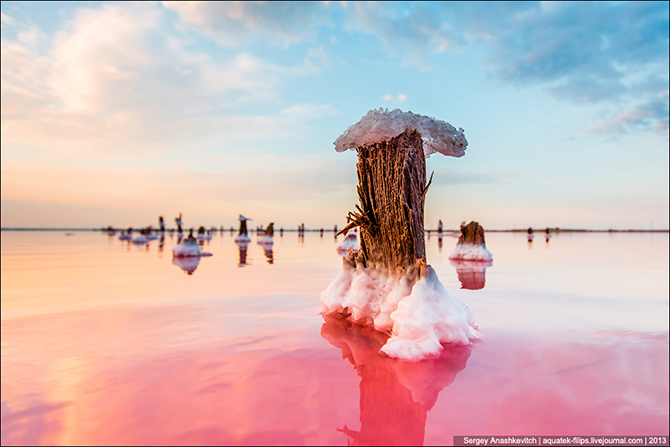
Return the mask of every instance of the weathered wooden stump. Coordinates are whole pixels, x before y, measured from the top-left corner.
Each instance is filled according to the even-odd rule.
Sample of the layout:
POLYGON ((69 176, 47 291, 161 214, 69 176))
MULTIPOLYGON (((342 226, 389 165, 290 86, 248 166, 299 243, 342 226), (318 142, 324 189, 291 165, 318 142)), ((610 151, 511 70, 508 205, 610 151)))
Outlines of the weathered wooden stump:
POLYGON ((239 236, 247 235, 248 233, 246 219, 240 219, 240 225, 238 235, 239 236))
POLYGON ((474 337, 474 320, 468 306, 447 292, 439 281, 436 272, 427 264, 424 234, 424 205, 425 195, 431 182, 426 180, 426 157, 434 153, 458 157, 463 156, 467 143, 463 129, 456 129, 448 123, 424 116, 398 110, 391 111, 379 109, 370 111, 357 123, 349 127, 334 143, 338 153, 352 148, 357 150, 358 197, 360 204, 347 217, 347 226, 339 233, 345 233, 352 228, 360 227, 360 250, 350 249, 348 258, 344 258, 342 270, 321 295, 324 314, 340 313, 358 324, 369 325, 392 336, 381 349, 389 357, 416 361, 439 353, 445 343, 468 344, 474 337))
POLYGON ((417 130, 403 132, 393 139, 357 148, 358 156, 357 170, 358 176, 358 195, 360 203, 356 212, 350 212, 347 218, 348 224, 340 233, 344 233, 355 226, 360 227, 361 241, 361 251, 356 261, 400 274, 417 265, 417 260, 425 260, 424 221, 424 202, 427 189, 425 159, 421 135, 417 130))
POLYGON ((484 236, 485 232, 482 226, 478 222, 472 221, 467 225, 461 226, 461 235, 458 241, 458 245, 485 245, 485 240, 484 236))
POLYGON ((264 235, 264 236, 268 237, 272 237, 274 233, 274 226, 273 228, 274 223, 272 221, 265 230, 264 235))

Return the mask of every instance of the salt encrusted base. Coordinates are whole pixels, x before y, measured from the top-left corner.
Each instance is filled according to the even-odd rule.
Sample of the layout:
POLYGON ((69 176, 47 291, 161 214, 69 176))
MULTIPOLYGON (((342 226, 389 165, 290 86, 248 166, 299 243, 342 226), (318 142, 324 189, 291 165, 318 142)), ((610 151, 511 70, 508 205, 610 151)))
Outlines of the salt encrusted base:
POLYGON ((348 314, 351 321, 360 324, 370 326, 391 336, 381 350, 388 356, 408 361, 417 361, 439 355, 443 348, 442 344, 452 343, 466 345, 476 338, 474 318, 468 305, 446 290, 432 267, 426 266, 418 280, 412 286, 406 277, 395 278, 384 274, 373 268, 364 267, 360 264, 353 268, 345 259, 341 272, 321 295, 322 314, 339 313, 348 314))
POLYGON ((235 237, 234 241, 237 243, 247 243, 251 242, 251 238, 248 235, 244 234, 243 235, 239 235, 235 237))
POLYGON ((264 236, 259 238, 258 237, 257 244, 266 246, 273 245, 274 242, 272 237, 268 236, 264 236))
POLYGON ((480 261, 492 261, 492 256, 491 252, 487 250, 485 246, 481 245, 463 244, 458 244, 452 251, 449 256, 450 260, 480 261))
POLYGON ((181 242, 176 246, 172 248, 173 253, 173 257, 190 257, 211 256, 211 253, 202 251, 195 238, 187 238, 181 242))
POLYGON ((358 243, 356 234, 348 234, 340 244, 338 244, 337 249, 338 254, 344 255, 348 254, 350 250, 355 249, 353 250, 358 250, 360 247, 358 243))

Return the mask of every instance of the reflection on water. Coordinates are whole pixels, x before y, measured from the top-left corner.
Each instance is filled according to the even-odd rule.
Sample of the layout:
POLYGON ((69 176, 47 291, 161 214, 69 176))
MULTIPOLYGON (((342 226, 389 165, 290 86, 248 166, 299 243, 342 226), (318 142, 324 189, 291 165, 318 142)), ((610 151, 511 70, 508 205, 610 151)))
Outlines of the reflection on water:
POLYGON ((272 245, 271 245, 263 247, 264 251, 264 253, 268 264, 273 264, 274 262, 274 257, 273 252, 272 245))
POLYGON ((477 290, 483 289, 485 287, 486 273, 486 269, 492 265, 492 261, 478 261, 456 260, 450 260, 450 264, 456 268, 458 276, 462 289, 477 290))
POLYGON ((363 326, 353 324, 340 316, 325 316, 320 335, 334 346, 341 349, 343 358, 348 360, 355 368, 360 378, 360 430, 356 431, 348 428, 346 424, 339 430, 348 436, 348 444, 359 445, 423 445, 427 413, 432 409, 436 402, 440 391, 454 382, 456 375, 465 368, 471 353, 470 346, 447 347, 439 358, 415 363, 403 362, 380 355, 379 350, 389 338, 385 335, 363 326))
POLYGON ((239 259, 238 266, 241 267, 247 265, 247 252, 249 244, 249 242, 241 241, 242 242, 239 241, 235 242, 239 249, 239 259))
MULTIPOLYGON (((341 321, 327 322, 319 314, 319 294, 342 267, 332 240, 308 231, 301 240, 291 235, 273 246, 278 263, 251 262, 265 257, 256 242, 245 248, 242 260, 253 265, 238 269, 239 248, 230 234, 215 235, 207 247, 214 253, 194 275, 176 268, 153 241, 142 248, 99 232, 79 232, 69 239, 59 232, 2 232, 2 309, 2 444, 120 445, 175 444, 257 445, 261 444, 328 445, 359 443, 451 444, 453 435, 575 435, 668 435, 668 234, 554 234, 548 250, 541 245, 527 251, 525 233, 487 233, 487 244, 496 256, 495 268, 487 269, 485 289, 459 291, 459 296, 472 307, 483 338, 471 349, 449 352, 442 358, 418 364, 401 363, 375 354, 386 337, 341 321)), ((455 266, 439 251, 435 233, 426 246, 427 257, 450 292, 461 287, 455 266)), ((165 237, 165 251, 169 254, 178 239, 165 237)))
POLYGON ((185 272, 189 275, 193 274, 200 262, 200 256, 188 256, 184 257, 173 257, 172 264, 177 266, 181 268, 185 272))

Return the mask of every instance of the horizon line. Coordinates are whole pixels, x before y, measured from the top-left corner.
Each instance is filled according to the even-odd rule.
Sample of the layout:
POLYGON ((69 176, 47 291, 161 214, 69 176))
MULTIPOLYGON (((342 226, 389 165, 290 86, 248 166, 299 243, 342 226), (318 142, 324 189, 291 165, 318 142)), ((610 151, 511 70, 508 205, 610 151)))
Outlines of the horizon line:
MULTIPOLYGON (((660 229, 637 229, 633 228, 627 229, 615 229, 611 228, 607 229, 571 228, 551 227, 531 227, 535 231, 541 231, 546 228, 553 232, 635 232, 640 233, 653 232, 657 233, 670 232, 670 228, 660 229)), ((0 231, 105 231, 109 228, 103 227, 0 227, 0 231)), ((526 232, 528 228, 511 228, 509 229, 485 229, 486 232, 526 232)), ((310 232, 319 232, 322 230, 325 232, 334 232, 334 228, 307 228, 303 231, 310 232)), ((451 233, 461 231, 458 229, 444 229, 442 233, 451 233)), ((282 228, 283 231, 292 232, 299 232, 294 228, 282 228)), ((438 229, 423 229, 428 233, 438 233, 438 229)), ((223 231, 229 232, 232 227, 224 227, 223 231)), ((126 230, 126 228, 114 228, 114 230, 126 230)), ((252 228, 247 231, 256 232, 256 228, 252 228)), ((219 227, 214 231, 222 231, 219 227)), ((168 231, 173 230, 177 230, 171 227, 168 231)), ((139 227, 133 230, 139 230, 142 228, 139 227)), ((159 231, 156 227, 153 231, 159 231)), ((208 230, 212 230, 211 226, 208 230)))

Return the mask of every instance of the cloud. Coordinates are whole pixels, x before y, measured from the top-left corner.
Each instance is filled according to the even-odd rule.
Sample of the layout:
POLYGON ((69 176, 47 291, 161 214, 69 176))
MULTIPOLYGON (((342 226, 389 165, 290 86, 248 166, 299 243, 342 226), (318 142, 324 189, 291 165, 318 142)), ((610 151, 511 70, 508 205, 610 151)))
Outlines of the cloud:
POLYGON ((326 52, 321 46, 317 48, 311 48, 307 50, 307 55, 311 58, 316 60, 325 68, 333 68, 337 62, 338 65, 346 65, 345 61, 335 58, 326 52))
MULTIPOLYGON (((397 100, 401 102, 406 100, 408 96, 405 94, 398 94, 396 97, 397 100)), ((392 95, 388 94, 384 94, 382 97, 382 100, 385 101, 389 101, 393 99, 392 95)))
POLYGON ((331 23, 327 4, 317 2, 163 2, 164 6, 178 13, 183 22, 189 26, 200 30, 215 38, 220 45, 227 47, 238 47, 262 37, 266 42, 288 46, 306 40, 315 40, 317 28, 331 23))
MULTIPOLYGON (((2 143, 32 144, 53 151, 79 156, 119 155, 133 157, 149 156, 179 147, 218 143, 243 138, 288 137, 297 127, 287 125, 287 121, 296 120, 295 113, 277 110, 279 86, 285 78, 308 75, 309 70, 302 66, 286 66, 269 63, 244 52, 227 59, 214 61, 209 55, 189 49, 189 37, 163 26, 165 11, 153 5, 105 6, 98 9, 79 9, 66 28, 57 33, 51 44, 36 48, 19 41, 2 40, 2 143), (238 109, 255 103, 255 115, 240 113, 238 109)), ((2 26, 19 26, 17 21, 5 15, 2 26)), ((325 106, 309 105, 319 111, 323 113, 325 106)), ((313 118, 302 113, 304 120, 313 118)))
MULTIPOLYGON (((490 14, 497 14, 498 18, 480 22, 477 8, 469 9, 466 15, 466 22, 490 33, 495 39, 487 41, 493 46, 488 62, 497 73, 506 80, 530 83, 561 82, 569 85, 569 90, 577 98, 595 101, 623 94, 634 85, 644 81, 653 73, 664 75, 662 71, 654 70, 645 74, 646 69, 668 60, 668 7, 666 3, 633 2, 622 4, 585 2, 550 5, 522 4, 521 9, 508 13, 493 6, 490 14)), ((665 64, 665 78, 667 78, 667 64, 665 64)))
POLYGON ((641 130, 652 131, 660 135, 668 135, 669 108, 668 105, 668 93, 666 92, 663 97, 658 99, 636 107, 621 114, 609 120, 603 120, 594 126, 590 126, 588 130, 595 133, 611 134, 612 133, 625 133, 636 130, 641 130))
MULTIPOLYGON (((401 58, 403 64, 437 70, 446 59, 444 55, 454 52, 481 54, 480 61, 502 82, 514 84, 522 88, 539 86, 559 100, 580 103, 599 104, 602 115, 612 114, 613 109, 622 115, 653 102, 659 93, 668 91, 668 2, 559 2, 439 3, 356 2, 344 4, 237 2, 216 3, 166 3, 167 7, 178 12, 184 22, 214 37, 222 46, 237 47, 262 39, 267 43, 288 45, 315 39, 319 28, 330 27, 343 15, 342 28, 351 33, 362 33, 374 36, 387 54, 401 58)), ((328 69, 333 61, 321 47, 308 49, 308 56, 328 69)), ((636 126, 642 131, 668 127, 661 119, 647 126, 636 126)), ((626 127, 613 125, 612 130, 626 127)))
MULTIPOLYGON (((375 35, 389 54, 401 56, 405 64, 427 69, 437 68, 443 52, 481 50, 488 54, 480 59, 487 69, 502 81, 523 87, 540 86, 559 100, 581 103, 602 104, 605 111, 622 108, 643 113, 654 104, 659 93, 668 92, 668 43, 669 15, 667 2, 571 2, 471 3, 448 2, 439 4, 436 10, 425 4, 404 5, 393 3, 357 3, 346 9, 345 29, 375 35)), ((637 128, 653 129, 667 128, 667 115, 650 113, 645 117, 650 123, 637 128)))
MULTIPOLYGON (((482 184, 489 185, 494 184, 498 185, 506 183, 508 179, 519 175, 518 173, 501 171, 497 172, 450 172, 439 169, 434 170, 432 185, 436 186, 470 184, 482 184)), ((428 170, 427 177, 430 177, 432 171, 428 170)))
POLYGON ((398 7, 392 2, 355 2, 345 9, 346 13, 344 25, 345 30, 375 35, 380 41, 387 52, 393 55, 399 55, 405 65, 414 65, 424 68, 434 68, 435 64, 430 60, 429 56, 443 51, 449 48, 451 39, 455 36, 446 22, 440 22, 439 18, 431 8, 419 3, 411 4, 407 10, 398 7))

